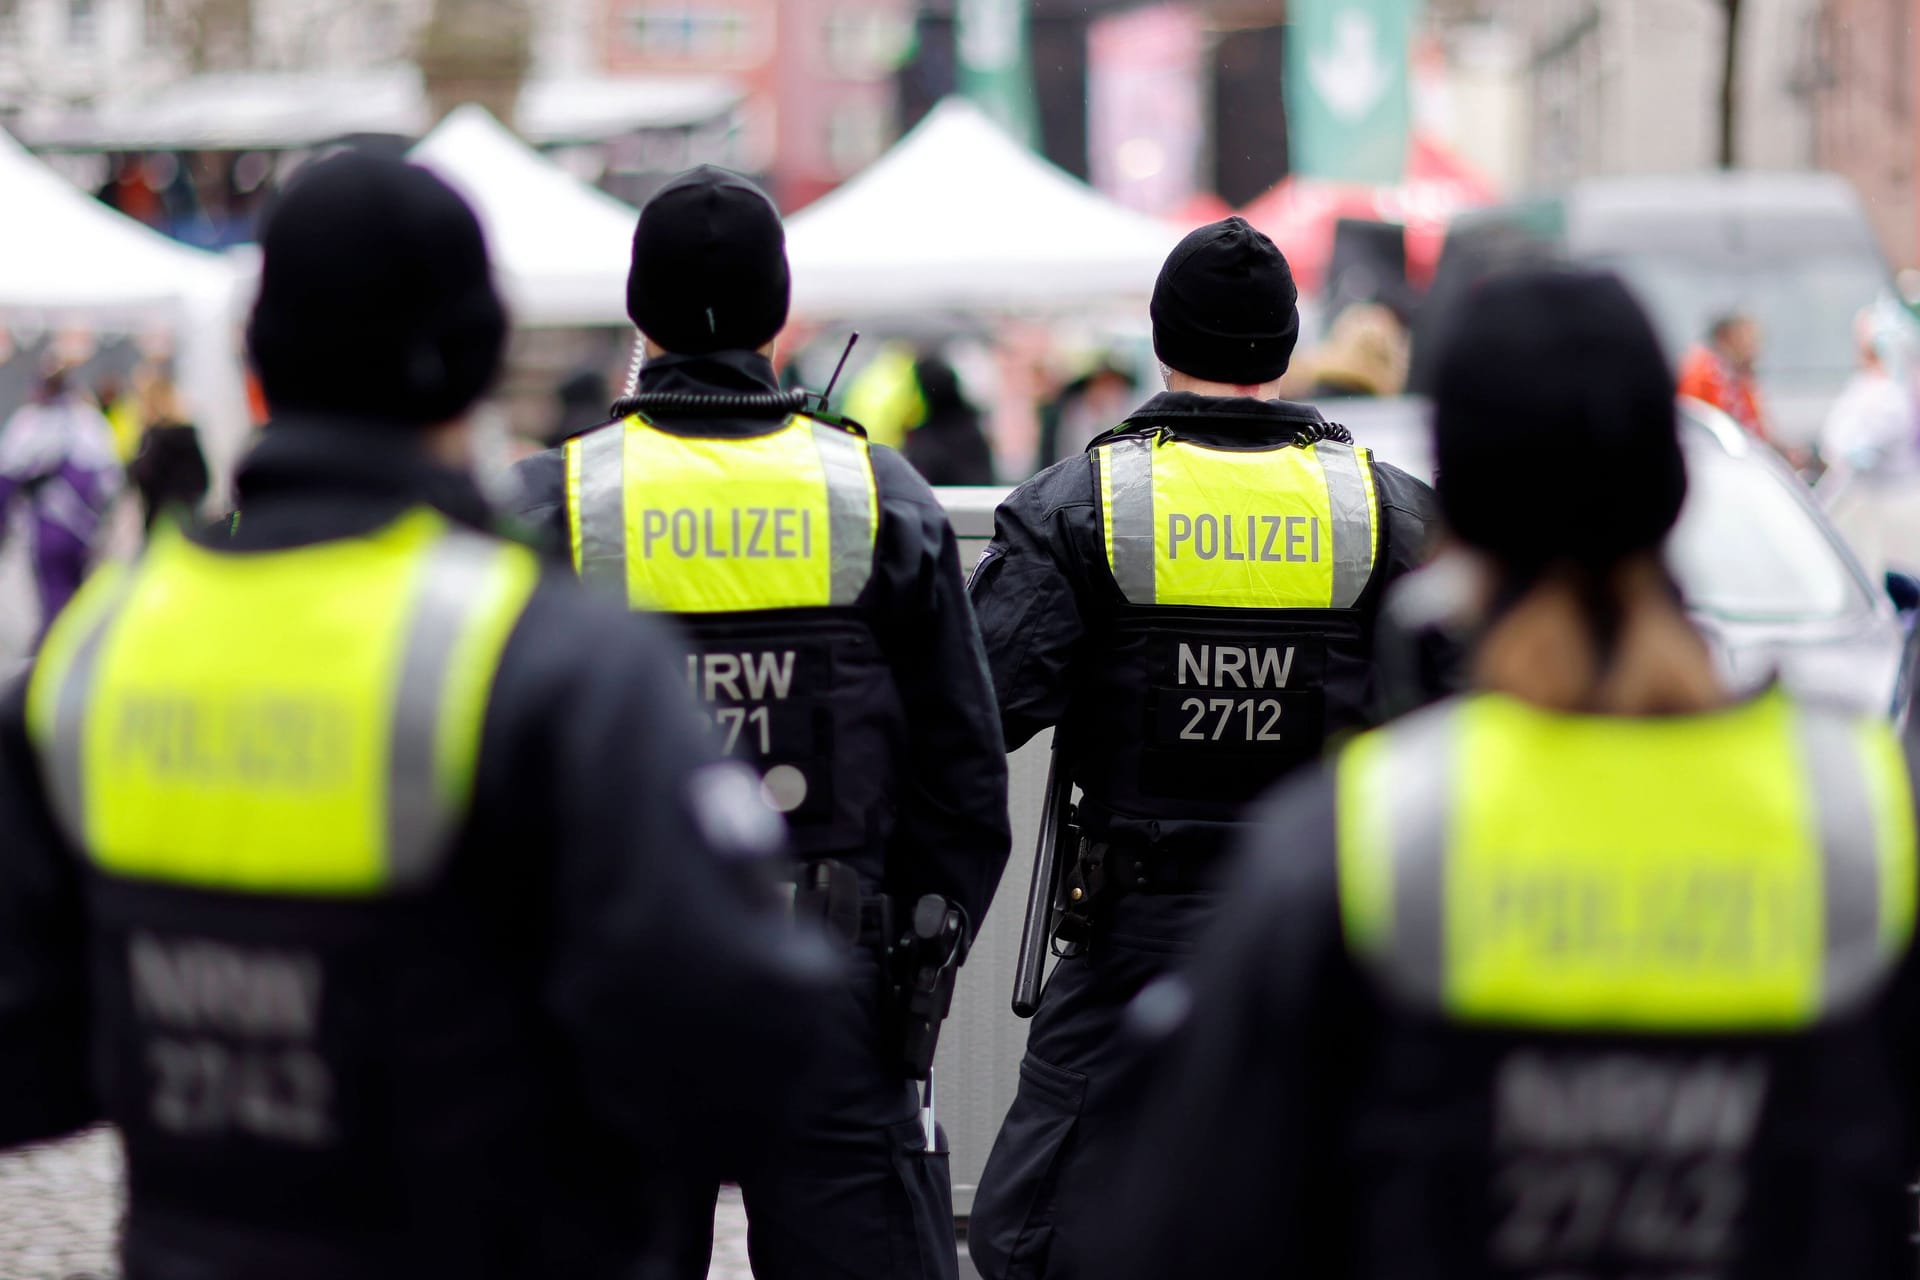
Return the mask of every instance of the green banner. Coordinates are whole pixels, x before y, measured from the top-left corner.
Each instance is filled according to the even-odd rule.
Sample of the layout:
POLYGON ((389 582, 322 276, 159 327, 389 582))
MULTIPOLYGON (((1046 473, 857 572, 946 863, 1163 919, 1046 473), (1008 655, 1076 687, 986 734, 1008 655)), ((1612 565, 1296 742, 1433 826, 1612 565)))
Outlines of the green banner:
POLYGON ((1016 138, 1031 147, 1037 141, 1037 115, 1029 50, 1027 0, 956 0, 956 41, 959 90, 1016 138))
POLYGON ((1373 184, 1394 184, 1403 179, 1411 124, 1410 52, 1421 0, 1290 0, 1285 92, 1292 172, 1301 176, 1373 184))

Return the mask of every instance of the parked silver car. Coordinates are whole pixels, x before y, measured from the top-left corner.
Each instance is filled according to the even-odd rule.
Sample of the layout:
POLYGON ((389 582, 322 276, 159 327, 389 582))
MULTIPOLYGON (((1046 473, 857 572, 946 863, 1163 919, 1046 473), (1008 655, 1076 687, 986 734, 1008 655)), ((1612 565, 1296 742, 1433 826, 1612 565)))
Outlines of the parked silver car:
MULTIPOLYGON (((1669 562, 1696 621, 1710 639, 1728 677, 1738 687, 1751 687, 1777 676, 1796 693, 1890 714, 1903 724, 1910 711, 1920 650, 1911 624, 1920 601, 1920 582, 1895 574, 1884 584, 1871 581, 1798 478, 1770 449, 1755 443, 1720 411, 1694 401, 1682 401, 1683 443, 1689 467, 1689 497, 1668 548, 1669 562)), ((1424 399, 1326 400, 1320 408, 1386 461, 1420 476, 1433 475, 1424 399)))
POLYGON ((1876 307, 1907 353, 1920 349, 1920 327, 1895 298, 1891 277, 1859 197, 1844 179, 1829 173, 1715 172, 1587 179, 1549 196, 1464 214, 1453 224, 1422 322, 1412 388, 1424 391, 1448 303, 1484 273, 1533 261, 1563 260, 1616 271, 1638 293, 1674 356, 1703 339, 1712 319, 1737 310, 1757 316, 1765 336, 1758 373, 1773 427, 1783 442, 1812 445, 1823 417, 1857 365, 1853 318, 1863 307, 1876 307))

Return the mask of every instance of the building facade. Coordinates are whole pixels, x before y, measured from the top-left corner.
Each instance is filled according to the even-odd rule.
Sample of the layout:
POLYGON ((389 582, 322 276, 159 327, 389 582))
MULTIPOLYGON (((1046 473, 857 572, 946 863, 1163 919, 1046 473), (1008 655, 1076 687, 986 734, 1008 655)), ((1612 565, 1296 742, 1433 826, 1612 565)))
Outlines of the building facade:
POLYGON ((1915 0, 1826 0, 1820 15, 1813 78, 1816 106, 1816 154, 1820 165, 1848 176, 1860 193, 1889 259, 1897 266, 1920 265, 1920 197, 1915 193, 1920 167, 1915 75, 1920 69, 1920 3, 1915 0))
POLYGON ((432 0, 0 0, 0 115, 32 107, 59 107, 134 96, 195 73, 230 71, 358 71, 392 65, 410 58, 432 0))
MULTIPOLYGON (((435 0, 0 0, 0 122, 27 109, 80 106, 108 99, 134 99, 194 73, 233 71, 359 72, 393 67, 415 58, 435 0)), ((546 76, 590 73, 602 68, 600 12, 606 0, 524 0, 532 22, 531 73, 546 76)))
POLYGON ((110 85, 141 86, 162 82, 177 71, 171 43, 158 0, 0 0, 0 121, 33 104, 91 99, 110 85))
MULTIPOLYGON (((1719 163, 1720 74, 1727 25, 1722 0, 1481 0, 1474 12, 1519 35, 1525 50, 1523 71, 1533 119, 1525 174, 1534 186, 1549 187, 1596 175, 1695 171, 1719 163)), ((1812 70, 1820 0, 1746 0, 1741 28, 1736 95, 1735 162, 1742 167, 1785 169, 1812 167, 1815 158, 1812 70)))
POLYGON ((599 23, 605 70, 615 73, 718 73, 737 79, 747 91, 741 159, 743 166, 766 174, 784 208, 795 209, 824 193, 880 155, 896 136, 898 125, 895 73, 911 49, 915 5, 909 0, 604 0, 599 23))

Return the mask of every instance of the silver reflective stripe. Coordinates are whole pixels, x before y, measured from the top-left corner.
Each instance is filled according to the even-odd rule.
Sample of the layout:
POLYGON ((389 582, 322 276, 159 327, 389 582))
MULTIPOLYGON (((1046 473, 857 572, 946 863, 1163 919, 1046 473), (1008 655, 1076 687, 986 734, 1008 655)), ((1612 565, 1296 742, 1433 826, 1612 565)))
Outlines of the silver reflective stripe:
POLYGON ((870 464, 858 439, 847 431, 816 422, 811 427, 827 486, 831 586, 830 603, 835 606, 854 606, 871 577, 874 552, 874 515, 870 464))
POLYGON ((1888 964, 1880 940, 1880 878, 1876 814, 1866 778, 1867 764, 1856 727, 1841 718, 1804 709, 1799 713, 1801 741, 1808 784, 1811 789, 1823 862, 1825 947, 1822 984, 1822 1010, 1829 1014, 1852 1006, 1874 989, 1888 964))
MULTIPOLYGON (((496 566, 508 549, 491 540, 465 531, 443 535, 428 551, 417 568, 419 583, 394 695, 386 797, 386 850, 391 888, 412 889, 431 881, 445 861, 460 817, 438 785, 439 733, 449 691, 448 681, 454 653, 477 611, 486 606, 496 566)), ((472 744, 454 744, 454 750, 471 748, 472 744)))
POLYGON ((627 428, 623 422, 611 424, 579 438, 575 446, 579 452, 579 485, 580 572, 583 582, 624 602, 628 601, 624 459, 627 428))
POLYGON ((1445 933, 1448 853, 1446 834, 1449 829, 1458 745, 1453 739, 1458 711, 1445 705, 1408 719, 1391 730, 1376 776, 1391 780, 1392 790, 1379 801, 1388 807, 1387 829, 1392 859, 1392 941, 1388 954, 1392 983, 1404 996, 1435 1006, 1444 1000, 1447 961, 1445 933))
POLYGON ((101 614, 76 650, 56 695, 52 744, 47 764, 47 783, 55 813, 74 848, 88 849, 83 758, 87 713, 104 638, 118 612, 120 600, 102 610, 101 614))
POLYGON ((1107 470, 1110 527, 1111 567, 1117 585, 1131 604, 1148 605, 1157 603, 1155 567, 1155 511, 1152 478, 1152 440, 1141 438, 1127 438, 1113 442, 1101 451, 1102 464, 1107 470))
POLYGON ((1352 446, 1328 440, 1314 445, 1326 478, 1333 526, 1332 534, 1334 557, 1331 608, 1354 608, 1373 574, 1373 530, 1372 511, 1359 459, 1352 446))

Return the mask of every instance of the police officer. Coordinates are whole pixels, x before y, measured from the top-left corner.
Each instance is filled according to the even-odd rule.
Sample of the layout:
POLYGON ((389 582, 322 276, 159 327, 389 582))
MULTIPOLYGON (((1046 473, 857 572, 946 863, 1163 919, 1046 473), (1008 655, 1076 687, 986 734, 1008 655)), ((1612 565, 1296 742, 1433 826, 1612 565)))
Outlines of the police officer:
MULTIPOLYGON (((788 819, 798 860, 797 908, 825 919, 851 950, 853 979, 823 1028, 825 1065, 795 1141, 766 1173, 740 1176, 755 1274, 764 1277, 950 1277, 957 1266, 945 1155, 929 1146, 913 1077, 924 1073, 968 930, 982 918, 1007 855, 1006 770, 984 657, 964 590, 953 532, 932 493, 896 453, 809 409, 807 396, 780 391, 769 356, 789 310, 784 232, 773 204, 743 177, 703 167, 668 182, 643 209, 634 238, 627 306, 647 345, 637 395, 616 405, 616 420, 523 463, 525 515, 570 550, 583 579, 626 603, 675 613, 691 642, 685 671, 729 748, 761 770, 765 794, 788 819)), ((701 1190, 684 1273, 705 1276, 715 1187, 701 1190)))
POLYGON ((994 672, 1008 749, 1055 725, 1060 762, 1081 790, 1060 934, 1076 953, 1057 965, 1033 1022, 1017 1095, 983 1174, 969 1229, 970 1255, 989 1279, 1061 1274, 1074 1236, 1089 1217, 1105 1090, 1124 1006, 1183 950, 1210 901, 1217 857, 1245 805, 1278 776, 1319 754, 1329 735, 1368 724, 1374 702, 1373 631, 1382 586, 1413 567, 1426 548, 1431 492, 1415 479, 1374 460, 1313 408, 1274 399, 1298 337, 1297 293, 1284 255, 1244 221, 1234 217, 1191 233, 1168 258, 1152 297, 1153 338, 1169 388, 1080 455, 1051 467, 1008 497, 970 587, 994 672))
POLYGON ((1890 725, 1766 691, 1728 696, 1658 557, 1686 490, 1670 373, 1650 323, 1611 276, 1534 274, 1484 285, 1463 311, 1437 370, 1435 427, 1442 508, 1478 579, 1474 690, 1362 738, 1265 807, 1243 876, 1192 975, 1188 1016, 1177 992, 1154 992, 1155 1022, 1178 1031, 1108 1228, 1108 1274, 1575 1277, 1870 1278, 1912 1276, 1910 1181, 1916 1164, 1915 846, 1912 769, 1890 725))
POLYGON ((812 1021, 839 978, 827 945, 777 928, 778 908, 749 894, 750 873, 779 835, 749 776, 715 756, 657 627, 601 603, 487 531, 467 413, 498 371, 507 327, 475 216, 426 171, 352 152, 309 169, 270 217, 248 346, 274 417, 238 478, 246 512, 234 536, 204 541, 165 524, 137 565, 92 579, 0 715, 0 1146, 110 1120, 124 1138, 132 1189, 123 1245, 126 1273, 141 1279, 628 1276, 647 1246, 639 1178, 652 1167, 745 1160, 782 1121, 787 1077, 764 1064, 804 1055, 812 1021))

